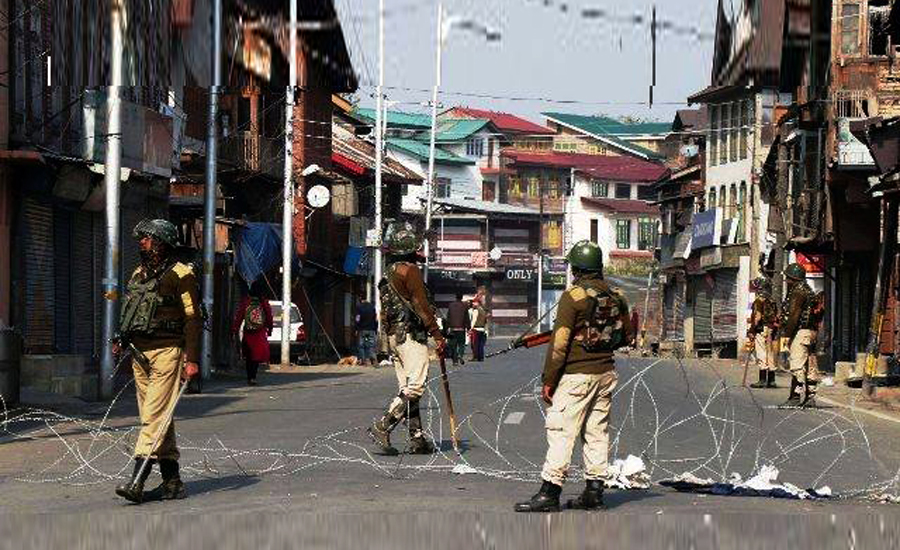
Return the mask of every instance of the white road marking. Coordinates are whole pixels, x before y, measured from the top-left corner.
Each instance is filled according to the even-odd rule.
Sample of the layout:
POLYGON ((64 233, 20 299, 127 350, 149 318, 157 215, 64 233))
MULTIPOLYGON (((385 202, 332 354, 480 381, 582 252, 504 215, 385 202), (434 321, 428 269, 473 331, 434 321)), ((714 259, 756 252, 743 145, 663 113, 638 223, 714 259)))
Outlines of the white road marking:
POLYGON ((513 412, 508 415, 504 421, 504 424, 511 424, 515 425, 520 424, 526 414, 523 412, 513 412))

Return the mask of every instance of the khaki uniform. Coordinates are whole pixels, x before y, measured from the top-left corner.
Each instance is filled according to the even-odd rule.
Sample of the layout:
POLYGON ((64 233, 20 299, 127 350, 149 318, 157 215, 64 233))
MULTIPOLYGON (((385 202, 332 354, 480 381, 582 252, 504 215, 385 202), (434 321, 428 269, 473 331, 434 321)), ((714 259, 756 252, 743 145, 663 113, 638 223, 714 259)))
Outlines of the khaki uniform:
POLYGON ((612 394, 617 384, 617 376, 614 372, 614 351, 590 351, 583 345, 585 330, 595 300, 588 293, 616 296, 619 302, 617 323, 625 343, 631 341, 634 335, 624 298, 613 293, 602 278, 595 276, 583 276, 565 292, 560 300, 550 348, 547 353, 542 378, 544 384, 554 388, 552 405, 547 410, 546 423, 548 450, 542 473, 543 480, 558 485, 563 484, 567 476, 576 439, 581 438, 586 480, 604 480, 607 474, 608 458, 608 426, 612 394))
POLYGON ((785 297, 783 308, 783 319, 780 336, 789 340, 789 366, 791 373, 798 382, 806 387, 808 393, 815 394, 816 386, 820 377, 815 361, 811 361, 811 354, 816 341, 817 320, 813 318, 811 309, 813 292, 805 282, 798 282, 791 287, 785 297))
POLYGON ((771 297, 760 294, 753 302, 750 325, 748 332, 753 342, 756 361, 758 369, 762 371, 773 371, 777 368, 775 362, 776 352, 773 348, 774 329, 777 323, 778 310, 777 305, 771 297))
MULTIPOLYGON (((166 414, 178 394, 182 368, 185 362, 198 362, 200 358, 200 338, 202 326, 196 280, 192 270, 184 264, 176 263, 161 275, 158 288, 159 304, 152 322, 157 326, 150 334, 144 333, 129 337, 140 356, 132 361, 141 423, 141 428, 134 452, 135 456, 177 460, 180 456, 176 444, 174 422, 170 423, 166 432, 160 439, 156 448, 151 448, 166 414)), ((147 277, 143 267, 137 267, 129 283, 129 288, 147 277)))

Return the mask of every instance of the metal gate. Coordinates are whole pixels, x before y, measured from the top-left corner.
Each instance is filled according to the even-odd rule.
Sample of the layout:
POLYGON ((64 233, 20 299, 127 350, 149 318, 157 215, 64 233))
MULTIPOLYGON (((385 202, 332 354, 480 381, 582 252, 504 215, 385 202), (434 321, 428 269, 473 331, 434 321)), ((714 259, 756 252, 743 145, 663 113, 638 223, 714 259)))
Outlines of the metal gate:
POLYGON ((712 336, 714 342, 736 341, 737 337, 737 269, 722 269, 714 272, 714 282, 712 306, 712 336))
POLYGON ((26 353, 52 353, 54 332, 54 293, 53 228, 53 211, 51 206, 42 204, 30 198, 25 198, 23 206, 23 229, 25 306, 24 319, 25 324, 24 331, 26 353))
POLYGON ((72 259, 72 239, 73 225, 72 212, 55 206, 53 213, 54 295, 54 334, 55 352, 69 354, 73 352, 73 329, 74 321, 72 307, 73 290, 72 283, 72 267, 77 266, 72 259))
POLYGON ((693 296, 694 340, 695 345, 702 344, 708 345, 712 343, 712 305, 711 292, 703 277, 694 277, 691 284, 693 296))
POLYGON ((90 212, 75 212, 71 239, 73 268, 71 279, 73 315, 75 320, 73 349, 75 353, 91 358, 94 353, 94 338, 95 302, 99 297, 95 291, 94 278, 93 231, 93 216, 90 212))

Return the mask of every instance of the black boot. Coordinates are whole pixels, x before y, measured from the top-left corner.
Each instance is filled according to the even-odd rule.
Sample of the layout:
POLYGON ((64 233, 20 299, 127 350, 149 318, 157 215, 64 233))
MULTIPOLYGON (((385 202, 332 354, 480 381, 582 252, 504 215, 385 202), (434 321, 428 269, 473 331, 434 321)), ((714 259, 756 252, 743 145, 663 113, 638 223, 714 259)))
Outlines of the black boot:
POLYGON ((145 459, 149 462, 141 476, 140 471, 145 461, 144 457, 136 457, 132 476, 129 482, 120 485, 115 488, 116 494, 134 503, 139 504, 143 502, 144 498, 144 484, 147 478, 151 474, 154 459, 145 459))
POLYGON ((567 507, 571 509, 587 510, 604 509, 603 497, 604 487, 604 482, 597 480, 586 480, 586 485, 584 490, 578 498, 570 499, 567 503, 567 507))
POLYGON ((408 416, 407 422, 410 436, 409 451, 412 454, 432 454, 435 449, 433 445, 425 436, 422 427, 419 404, 419 398, 409 399, 408 416))
POLYGON ((780 406, 783 408, 799 407, 802 401, 801 397, 797 391, 799 384, 795 376, 792 376, 788 399, 780 406))
POLYGON ((776 374, 774 370, 768 370, 767 375, 766 388, 778 388, 776 381, 776 374))
POLYGON ((817 382, 807 382, 807 383, 804 389, 804 395, 800 406, 804 408, 816 408, 817 382))
POLYGON ((544 481, 538 493, 533 496, 530 500, 523 502, 517 503, 514 508, 516 512, 557 512, 561 509, 559 499, 562 487, 546 481, 544 481))
POLYGON ((406 395, 400 394, 400 400, 398 404, 387 409, 382 418, 376 421, 367 431, 368 435, 380 448, 383 453, 389 455, 396 455, 400 453, 391 445, 390 438, 390 434, 393 430, 405 417, 407 413, 408 401, 406 395))
POLYGON ((160 459, 159 466, 162 479, 162 483, 157 487, 145 494, 145 500, 171 500, 182 499, 186 497, 186 492, 184 484, 180 477, 178 460, 168 459, 160 459))
POLYGON ((751 388, 758 389, 762 389, 767 387, 767 372, 769 371, 763 370, 759 370, 758 378, 757 382, 750 385, 751 388))

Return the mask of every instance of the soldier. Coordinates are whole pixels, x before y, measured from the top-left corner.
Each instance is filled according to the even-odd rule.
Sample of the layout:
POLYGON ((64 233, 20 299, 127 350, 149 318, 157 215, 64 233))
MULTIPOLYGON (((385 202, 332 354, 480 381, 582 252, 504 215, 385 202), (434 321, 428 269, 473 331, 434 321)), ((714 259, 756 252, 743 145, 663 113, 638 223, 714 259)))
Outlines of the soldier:
POLYGON ((444 354, 446 343, 437 322, 435 308, 418 266, 422 259, 419 253, 423 242, 409 222, 392 222, 385 231, 384 243, 387 254, 385 276, 379 284, 381 295, 381 326, 388 339, 389 350, 398 380, 399 392, 386 409, 383 416, 368 429, 368 434, 384 453, 394 455, 399 453, 390 443, 390 433, 401 421, 406 420, 410 434, 409 451, 414 454, 431 454, 435 449, 423 434, 419 403, 424 392, 429 363, 427 342, 429 334, 434 340, 440 357, 444 354))
POLYGON ((773 347, 774 332, 777 326, 778 318, 778 307, 771 295, 771 284, 768 279, 761 277, 753 281, 756 297, 753 303, 751 317, 747 334, 748 340, 753 346, 759 373, 758 382, 751 384, 751 388, 759 389, 766 388, 777 388, 775 380, 775 351, 773 347))
POLYGON ((131 352, 141 427, 134 451, 135 463, 131 482, 116 487, 116 494, 138 504, 146 498, 178 499, 186 497, 185 487, 180 478, 174 423, 168 425, 164 434, 152 448, 166 416, 178 396, 180 379, 189 380, 199 374, 200 336, 202 325, 196 280, 191 268, 174 260, 171 255, 177 244, 177 229, 167 220, 143 220, 134 228, 133 235, 139 242, 141 261, 128 283, 120 318, 120 335, 117 347, 127 346, 131 352), (158 462, 162 480, 161 485, 145 495, 143 488, 153 464, 158 462), (146 460, 148 464, 141 476, 140 469, 146 460))
POLYGON ((782 318, 780 326, 780 338, 789 342, 789 365, 792 376, 789 396, 783 407, 797 406, 810 407, 815 406, 815 398, 819 376, 817 367, 810 359, 811 350, 814 345, 818 321, 816 312, 817 298, 805 281, 806 273, 802 266, 793 262, 785 268, 784 273, 788 287, 782 307, 782 318))
POLYGON ((579 497, 568 501, 568 507, 576 509, 597 509, 603 506, 604 479, 607 475, 608 453, 608 426, 612 393, 617 383, 614 361, 614 350, 634 343, 634 335, 625 298, 609 286, 603 277, 602 251, 598 245, 590 241, 581 241, 573 247, 568 256, 575 284, 567 289, 560 300, 552 337, 544 365, 542 398, 549 405, 546 416, 548 450, 542 472, 543 486, 530 500, 516 504, 515 510, 521 512, 546 512, 559 510, 561 489, 567 475, 576 438, 582 440, 586 487, 579 497))

